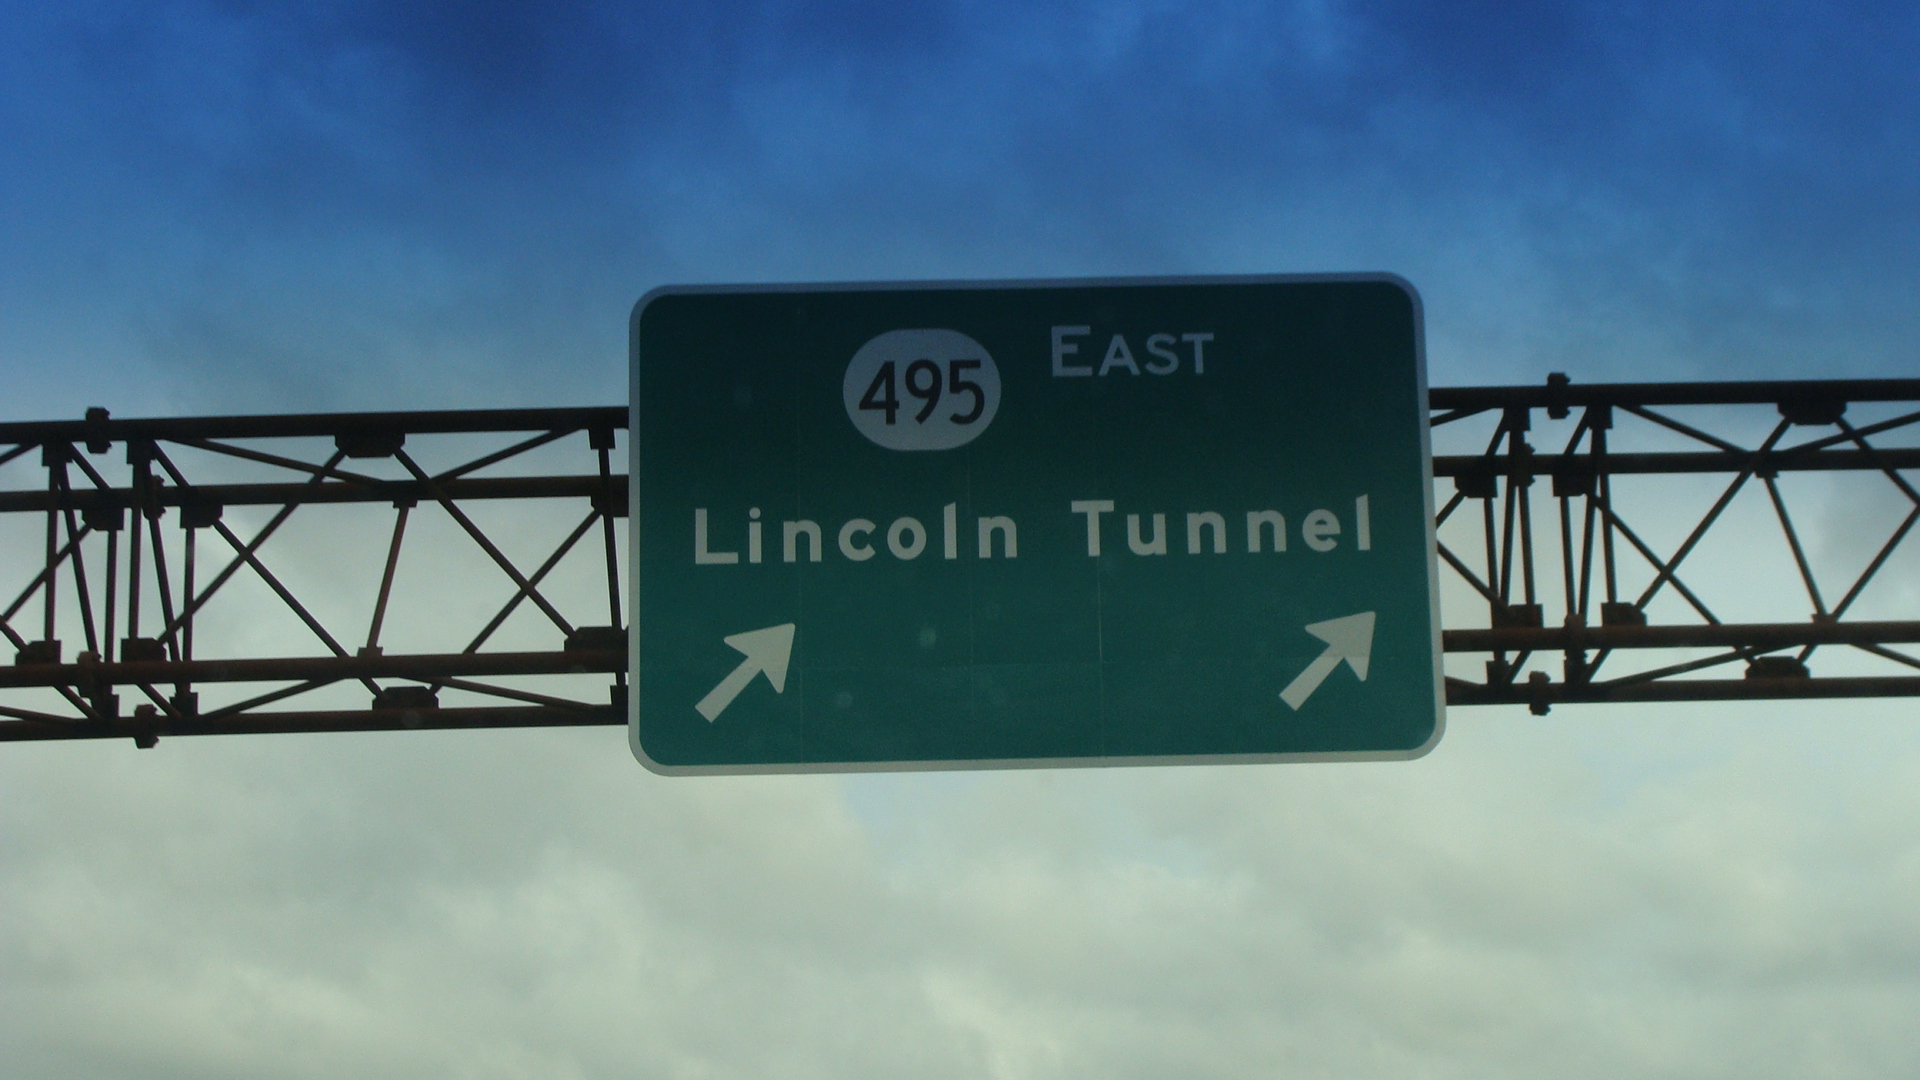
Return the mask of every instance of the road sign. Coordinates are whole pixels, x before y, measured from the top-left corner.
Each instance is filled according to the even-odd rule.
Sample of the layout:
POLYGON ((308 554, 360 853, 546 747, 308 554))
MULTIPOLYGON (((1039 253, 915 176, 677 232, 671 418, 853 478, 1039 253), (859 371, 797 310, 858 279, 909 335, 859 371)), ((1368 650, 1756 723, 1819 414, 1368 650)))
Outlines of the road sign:
POLYGON ((1390 275, 655 290, 632 313, 633 752, 660 772, 751 772, 1419 757, 1438 741, 1443 722, 1421 313, 1414 289, 1390 275))

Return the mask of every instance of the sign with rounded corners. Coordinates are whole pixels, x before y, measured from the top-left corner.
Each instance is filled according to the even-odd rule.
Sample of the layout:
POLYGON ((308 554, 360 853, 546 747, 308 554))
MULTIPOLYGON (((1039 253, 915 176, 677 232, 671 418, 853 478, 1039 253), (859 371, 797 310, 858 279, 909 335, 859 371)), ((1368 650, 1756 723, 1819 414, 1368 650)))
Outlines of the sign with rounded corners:
POLYGON ((1389 274, 1151 279, 661 288, 632 312, 630 745, 648 769, 673 774, 1391 759, 1419 757, 1439 741, 1444 721, 1421 304, 1411 285, 1389 274))

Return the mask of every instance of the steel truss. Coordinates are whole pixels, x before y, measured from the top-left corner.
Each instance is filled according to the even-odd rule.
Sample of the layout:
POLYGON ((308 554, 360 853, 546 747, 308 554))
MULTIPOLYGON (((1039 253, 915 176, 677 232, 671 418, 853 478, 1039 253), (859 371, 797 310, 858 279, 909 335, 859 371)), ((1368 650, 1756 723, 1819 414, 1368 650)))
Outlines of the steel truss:
POLYGON ((1905 696, 1920 694, 1920 659, 1893 646, 1920 642, 1920 622, 1899 618, 1914 606, 1915 552, 1903 543, 1920 517, 1920 494, 1902 471, 1920 467, 1920 380, 1578 385, 1556 374, 1544 386, 1434 389, 1430 395, 1435 446, 1478 445, 1479 452, 1435 455, 1436 497, 1450 704, 1526 704, 1538 715, 1557 703, 1905 696), (1483 654, 1477 677, 1460 677, 1458 654, 1483 654))
MULTIPOLYGON (((119 420, 96 408, 82 422, 0 424, 0 497, 0 524, 30 524, 39 557, 0 618, 17 662, 0 670, 0 740, 124 736, 151 747, 160 735, 624 723, 626 654, 621 582, 628 488, 612 457, 628 410, 612 408, 119 420), (411 599, 394 602, 411 576, 424 582, 411 599), (31 471, 38 483, 18 486, 17 475, 31 471)), ((4 549, 16 567, 27 538, 17 529, 4 549)))
MULTIPOLYGON (((611 408, 118 420, 95 408, 84 421, 0 424, 0 547, 22 579, 0 619, 16 663, 0 668, 0 740, 127 737, 146 747, 164 735, 625 723, 626 636, 622 614, 626 477, 612 468, 628 410, 611 408)), ((1902 473, 1920 466, 1920 380, 1577 385, 1556 374, 1543 386, 1431 390, 1448 698, 1453 705, 1522 704, 1541 714, 1557 703, 1920 695, 1920 658, 1895 647, 1920 642, 1920 621, 1898 619, 1920 594, 1920 560, 1904 542, 1920 517, 1920 492, 1902 473), (1847 494, 1832 482, 1843 476, 1875 485, 1847 494), (1808 513, 1820 511, 1827 528, 1808 533, 1808 513)))

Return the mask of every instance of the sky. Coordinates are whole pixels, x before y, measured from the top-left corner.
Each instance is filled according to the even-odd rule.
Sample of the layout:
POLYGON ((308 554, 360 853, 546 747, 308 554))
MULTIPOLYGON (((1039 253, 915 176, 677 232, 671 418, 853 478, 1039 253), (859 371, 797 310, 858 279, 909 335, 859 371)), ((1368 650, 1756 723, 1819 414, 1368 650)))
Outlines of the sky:
MULTIPOLYGON (((77 418, 91 405, 127 416, 621 404, 628 314, 637 297, 663 284, 1393 271, 1421 290, 1433 385, 1662 380, 1909 376, 1920 317, 1920 15, 1911 5, 1438 3, 593 3, 233 3, 0 5, 0 354, 9 420, 77 418)), ((1451 710, 1445 741, 1420 762, 848 777, 660 778, 637 766, 619 729, 241 737, 0 747, 0 1065, 36 1077, 1243 1077, 1839 1077, 1914 1073, 1920 1000, 1920 740, 1906 703, 1888 703, 1451 710)), ((1849 505, 1829 499, 1821 542, 1847 547, 1849 505)))

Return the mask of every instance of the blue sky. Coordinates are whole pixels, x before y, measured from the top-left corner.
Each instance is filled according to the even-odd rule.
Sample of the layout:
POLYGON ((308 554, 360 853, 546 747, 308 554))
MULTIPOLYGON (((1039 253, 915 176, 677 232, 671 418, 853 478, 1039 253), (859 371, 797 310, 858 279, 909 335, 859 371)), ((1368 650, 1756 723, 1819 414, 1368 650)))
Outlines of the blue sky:
MULTIPOLYGON (((628 309, 656 285, 712 283, 1392 270, 1423 292, 1432 383, 1912 376, 1920 315, 1920 8, 1897 4, 987 3, 18 3, 0 4, 0 357, 9 419, 71 418, 98 404, 120 416, 612 404, 625 397, 628 309)), ((640 770, 619 731, 409 733, 0 746, 0 1065, 40 1076, 894 1077, 1786 1077, 1913 1073, 1920 752, 1907 702, 1524 710, 1455 709, 1436 753, 1411 765, 666 780, 640 770)), ((1828 498, 1819 543, 1849 539, 1854 503, 1828 498)), ((1730 564, 1717 581, 1750 598, 1764 580, 1730 564)), ((320 581, 328 562, 298 548, 284 556, 320 581)))
POLYGON ((0 70, 5 291, 0 360, 28 377, 39 410, 67 416, 92 403, 216 411, 617 401, 625 307, 652 285, 686 282, 1394 270, 1427 295, 1435 383, 1533 381, 1562 368, 1579 378, 1865 376, 1896 370, 1915 325, 1916 15, 1901 5, 1808 11, 1791 5, 1164 4, 260 5, 234 3, 13 8, 0 70), (61 363, 57 389, 32 376, 61 363))

